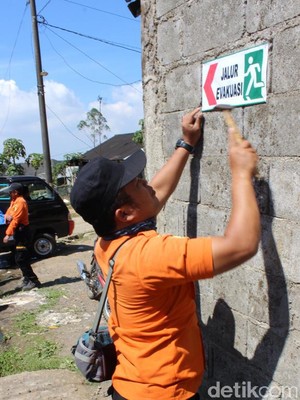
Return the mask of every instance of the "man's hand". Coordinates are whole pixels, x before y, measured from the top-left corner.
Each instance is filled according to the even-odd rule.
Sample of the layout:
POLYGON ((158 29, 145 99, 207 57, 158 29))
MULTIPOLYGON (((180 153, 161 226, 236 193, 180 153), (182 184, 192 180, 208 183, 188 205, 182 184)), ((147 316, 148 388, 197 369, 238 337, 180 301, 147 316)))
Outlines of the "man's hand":
POLYGON ((203 117, 202 113, 200 111, 200 107, 198 107, 191 112, 183 116, 182 121, 182 128, 183 138, 185 142, 193 146, 195 146, 199 140, 201 136, 201 128, 203 117))
POLYGON ((229 151, 230 165, 233 178, 238 177, 252 178, 256 174, 257 168, 258 158, 256 152, 251 145, 247 140, 243 140, 240 142, 236 140, 234 133, 232 128, 229 128, 229 151))
POLYGON ((7 235, 3 238, 3 242, 5 243, 8 243, 10 237, 11 236, 7 235))
MULTIPOLYGON (((159 170, 150 182, 150 184, 156 192, 156 196, 159 202, 156 215, 162 208, 175 189, 177 185, 187 161, 189 158, 189 153, 186 149, 178 148, 163 167, 159 170)), ((197 143, 201 135, 201 131, 202 115, 199 107, 182 117, 182 132, 184 141, 194 147, 197 143)))
POLYGON ((10 215, 5 215, 5 223, 8 224, 12 221, 13 217, 10 215))

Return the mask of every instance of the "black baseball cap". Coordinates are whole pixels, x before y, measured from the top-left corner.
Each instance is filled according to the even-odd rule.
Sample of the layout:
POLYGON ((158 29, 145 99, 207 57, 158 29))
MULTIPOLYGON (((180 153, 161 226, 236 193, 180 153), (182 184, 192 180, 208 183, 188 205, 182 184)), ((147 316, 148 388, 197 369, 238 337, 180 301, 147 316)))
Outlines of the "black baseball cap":
POLYGON ((107 234, 105 225, 106 215, 114 201, 119 190, 139 175, 145 167, 146 163, 146 157, 143 150, 138 150, 126 159, 122 161, 109 160, 103 157, 98 157, 93 159, 84 166, 80 171, 76 179, 70 195, 70 200, 74 209, 84 220, 92 225, 99 236, 107 234))

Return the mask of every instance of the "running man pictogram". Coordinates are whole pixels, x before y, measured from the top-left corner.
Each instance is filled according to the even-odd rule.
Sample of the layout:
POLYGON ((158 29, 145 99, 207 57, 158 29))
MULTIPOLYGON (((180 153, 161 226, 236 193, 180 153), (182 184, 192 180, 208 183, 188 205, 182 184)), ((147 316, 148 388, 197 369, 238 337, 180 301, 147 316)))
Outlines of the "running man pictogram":
POLYGON ((261 88, 265 86, 265 83, 261 80, 261 76, 263 59, 263 50, 257 50, 259 51, 252 52, 245 55, 245 63, 244 86, 245 90, 244 95, 244 100, 251 100, 256 99, 262 97, 261 88))

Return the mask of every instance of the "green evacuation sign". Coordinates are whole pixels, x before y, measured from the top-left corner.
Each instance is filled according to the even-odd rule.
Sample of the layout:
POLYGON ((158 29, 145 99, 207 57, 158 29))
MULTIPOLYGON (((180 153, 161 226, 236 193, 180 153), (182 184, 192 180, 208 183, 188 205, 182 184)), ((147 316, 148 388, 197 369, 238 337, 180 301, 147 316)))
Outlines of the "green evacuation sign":
POLYGON ((267 92, 266 90, 267 80, 268 43, 245 50, 212 60, 203 64, 202 71, 202 80, 203 84, 202 91, 202 111, 207 111, 211 110, 218 105, 244 106, 266 102, 267 92))

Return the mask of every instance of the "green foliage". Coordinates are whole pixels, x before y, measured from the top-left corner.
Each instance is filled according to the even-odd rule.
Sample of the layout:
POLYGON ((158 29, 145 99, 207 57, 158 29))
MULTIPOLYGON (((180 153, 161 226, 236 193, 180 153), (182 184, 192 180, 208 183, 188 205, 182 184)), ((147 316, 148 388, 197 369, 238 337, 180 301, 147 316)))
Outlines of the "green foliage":
POLYGON ((64 155, 64 160, 55 164, 52 169, 52 175, 55 181, 58 177, 60 175, 65 176, 66 172, 66 167, 69 166, 79 166, 83 164, 83 154, 79 152, 77 153, 69 153, 64 155))
POLYGON ((42 154, 36 153, 32 153, 28 155, 28 156, 25 160, 27 164, 27 165, 31 165, 32 169, 33 167, 35 171, 35 176, 37 172, 37 171, 43 164, 44 157, 42 154))
POLYGON ((33 311, 28 311, 20 314, 16 316, 14 323, 15 329, 20 331, 21 334, 25 334, 35 332, 41 332, 45 329, 37 325, 36 320, 37 315, 45 310, 53 308, 58 302, 60 298, 63 294, 62 290, 54 289, 40 289, 40 293, 44 295, 46 300, 45 304, 41 304, 37 310, 33 311))
POLYGON ((37 325, 36 320, 36 312, 30 311, 21 314, 16 317, 14 323, 15 329, 19 331, 23 335, 34 332, 41 332, 43 329, 37 325))
POLYGON ((17 348, 13 347, 14 348, 9 348, 3 351, 0 351, 0 377, 2 377, 22 371, 18 371, 18 367, 20 366, 22 358, 17 348))
POLYGON ((64 155, 64 159, 67 165, 70 166, 77 166, 82 164, 83 162, 83 154, 81 153, 69 153, 64 155))
POLYGON ((76 370, 75 365, 73 360, 69 357, 62 357, 58 355, 59 347, 55 342, 47 340, 38 336, 33 336, 24 350, 23 350, 16 346, 8 347, 4 350, 0 350, 0 377, 2 377, 26 371, 33 371, 55 369, 63 369, 76 370))
POLYGON ((38 310, 40 312, 46 310, 44 309, 52 308, 57 304, 59 300, 63 295, 63 291, 61 289, 57 289, 54 288, 50 289, 40 289, 40 293, 44 294, 46 299, 46 303, 41 305, 38 310))
POLYGON ((65 175, 66 161, 62 161, 57 163, 52 167, 52 173, 54 181, 58 178, 58 175, 65 175))
POLYGON ((5 174, 6 168, 6 162, 4 157, 3 154, 0 153, 0 174, 5 174))
POLYGON ((30 355, 30 354, 35 357, 37 357, 41 359, 48 359, 54 356, 55 355, 58 348, 56 343, 52 342, 48 340, 42 340, 40 337, 36 342, 36 344, 33 350, 33 351, 28 352, 28 347, 25 352, 25 355, 30 355))
POLYGON ((104 131, 110 130, 109 126, 107 125, 107 121, 106 119, 101 112, 95 108, 93 108, 88 112, 86 114, 86 118, 85 120, 81 120, 77 126, 78 130, 87 130, 89 133, 93 141, 93 144, 95 147, 96 143, 96 138, 99 137, 100 141, 104 131))
POLYGON ((140 119, 139 122, 140 129, 135 132, 132 139, 134 142, 143 146, 144 144, 144 119, 140 119))
POLYGON ((24 175, 24 170, 20 164, 16 164, 17 160, 26 156, 26 151, 22 141, 18 139, 11 138, 3 141, 3 152, 0 156, 0 173, 5 174, 10 176, 19 175, 24 175))
POLYGON ((143 135, 141 131, 136 131, 133 136, 132 139, 132 141, 138 144, 139 144, 143 145, 143 135))
POLYGON ((9 164, 5 170, 5 174, 9 176, 22 175, 24 175, 24 169, 22 165, 20 164, 9 164))
POLYGON ((3 143, 3 156, 8 163, 11 163, 15 165, 17 160, 19 160, 19 158, 25 158, 26 156, 26 152, 25 147, 22 142, 22 141, 18 139, 11 138, 6 140, 3 143))

